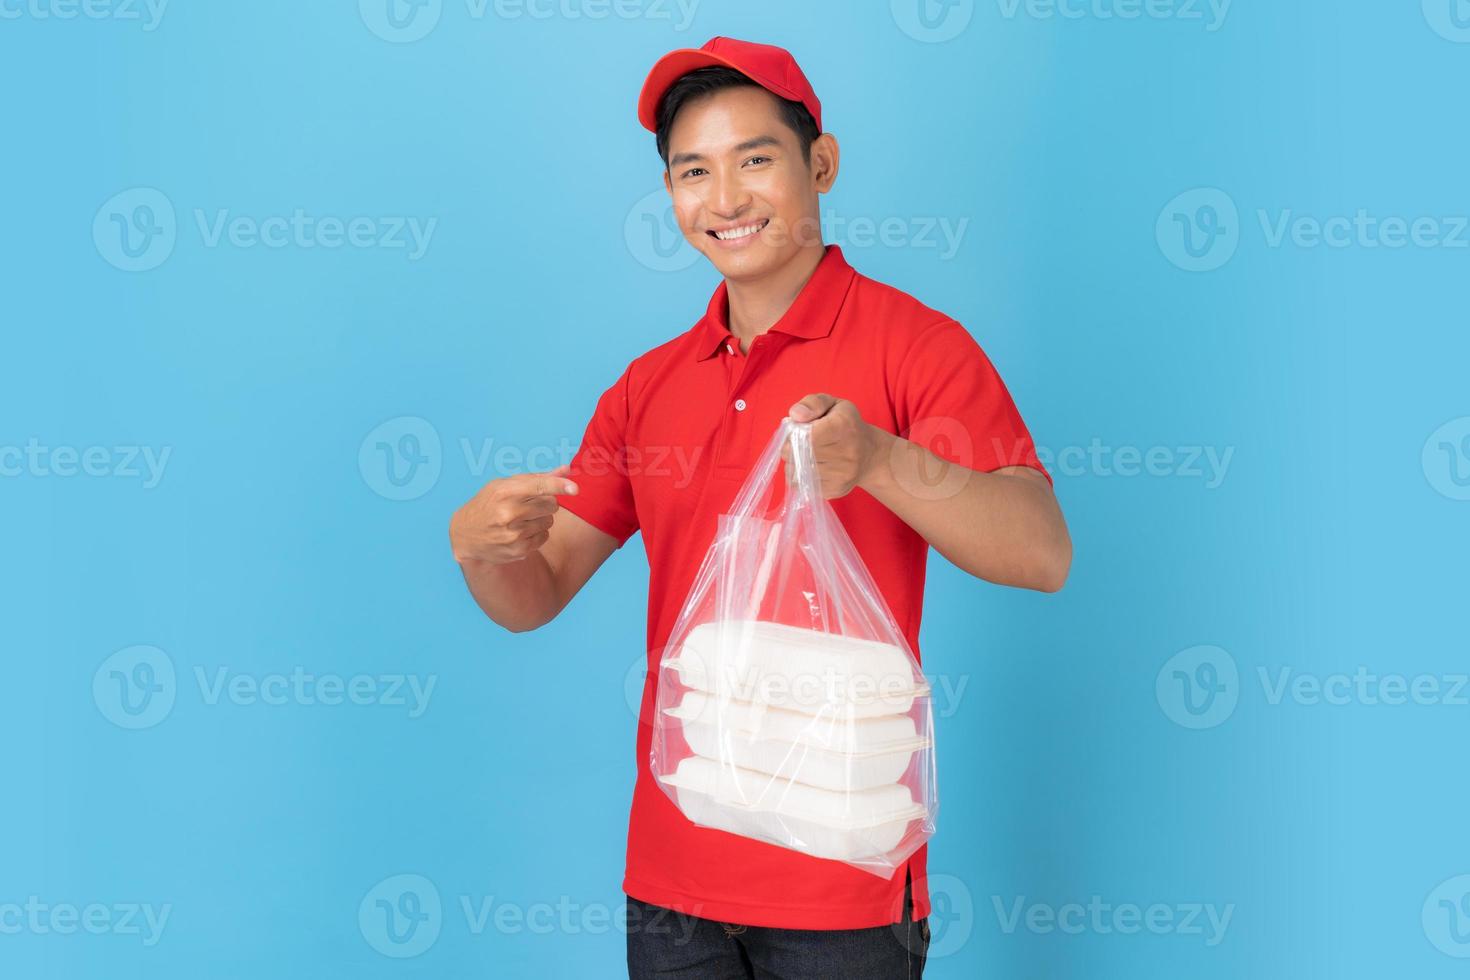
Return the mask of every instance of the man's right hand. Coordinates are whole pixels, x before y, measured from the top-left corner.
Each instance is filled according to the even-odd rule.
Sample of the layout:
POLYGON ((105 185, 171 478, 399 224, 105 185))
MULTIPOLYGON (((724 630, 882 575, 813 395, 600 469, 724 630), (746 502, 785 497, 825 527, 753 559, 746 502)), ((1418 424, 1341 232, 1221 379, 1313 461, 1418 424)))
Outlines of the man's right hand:
POLYGON ((523 560, 547 542, 558 506, 555 494, 577 494, 577 485, 569 480, 570 466, 565 464, 551 471, 516 475, 491 481, 453 515, 450 524, 450 538, 455 559, 462 564, 470 560, 499 565, 523 560))

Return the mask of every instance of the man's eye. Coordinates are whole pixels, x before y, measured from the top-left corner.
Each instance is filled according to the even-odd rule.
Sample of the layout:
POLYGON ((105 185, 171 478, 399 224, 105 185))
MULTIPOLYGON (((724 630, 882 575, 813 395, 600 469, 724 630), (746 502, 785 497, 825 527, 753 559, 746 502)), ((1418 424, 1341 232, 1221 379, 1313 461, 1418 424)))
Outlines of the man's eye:
POLYGON ((684 172, 681 176, 685 178, 704 172, 703 168, 692 168, 684 172))
POLYGON ((746 163, 753 163, 761 161, 769 161, 770 158, 762 156, 757 156, 749 159, 746 163))

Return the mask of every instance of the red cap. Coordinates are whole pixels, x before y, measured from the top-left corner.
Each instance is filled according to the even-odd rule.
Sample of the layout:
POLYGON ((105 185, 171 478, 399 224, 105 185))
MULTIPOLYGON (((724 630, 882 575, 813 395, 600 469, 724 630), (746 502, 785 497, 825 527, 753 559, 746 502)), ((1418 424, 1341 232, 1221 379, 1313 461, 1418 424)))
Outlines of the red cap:
POLYGON ((646 129, 656 132, 659 100, 678 78, 696 69, 712 66, 725 66, 737 71, 781 98, 802 103, 811 113, 820 133, 822 125, 820 101, 793 56, 783 48, 724 37, 713 37, 699 49, 679 49, 666 54, 655 64, 644 83, 638 102, 638 119, 646 129))

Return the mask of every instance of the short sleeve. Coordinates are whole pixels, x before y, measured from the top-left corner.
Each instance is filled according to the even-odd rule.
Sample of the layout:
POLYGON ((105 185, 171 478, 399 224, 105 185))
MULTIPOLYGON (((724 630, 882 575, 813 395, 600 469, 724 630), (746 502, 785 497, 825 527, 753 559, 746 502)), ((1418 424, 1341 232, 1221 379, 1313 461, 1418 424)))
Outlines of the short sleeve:
POLYGON ((626 433, 629 413, 629 367, 599 398, 578 449, 570 463, 570 479, 577 484, 579 493, 572 495, 556 495, 559 505, 615 539, 619 548, 639 528, 627 463, 626 433))
POLYGON ((902 357, 893 388, 895 414, 900 436, 953 463, 984 473, 1016 465, 1032 466, 1052 482, 1052 478, 1039 459, 1035 445, 1006 386, 986 354, 963 326, 950 319, 923 329, 902 357))

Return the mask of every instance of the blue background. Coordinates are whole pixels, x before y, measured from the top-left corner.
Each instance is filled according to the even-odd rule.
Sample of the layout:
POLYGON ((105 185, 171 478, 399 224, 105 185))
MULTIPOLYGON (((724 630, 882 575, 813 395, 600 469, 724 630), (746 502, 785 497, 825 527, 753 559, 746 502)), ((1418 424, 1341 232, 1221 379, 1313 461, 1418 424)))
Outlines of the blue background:
POLYGON ((1446 0, 1387 4, 1238 0, 1224 17, 1105 17, 1112 3, 1072 0, 1073 18, 996 0, 929 8, 926 29, 913 3, 698 2, 689 24, 673 4, 474 9, 448 0, 397 35, 370 2, 172 3, 151 31, 125 8, 63 20, 57 0, 8 0, 0 27, 4 119, 0 422, 3 804, 0 808, 0 975, 17 978, 623 976, 618 911, 646 596, 642 543, 632 540, 547 628, 511 636, 484 619, 464 590, 446 544, 448 515, 487 479, 567 459, 597 398, 631 358, 691 325, 717 280, 657 229, 660 164, 632 109, 642 76, 660 53, 725 33, 789 46, 819 90, 844 166, 826 206, 845 226, 898 219, 887 244, 838 235, 852 264, 964 322, 996 362, 1054 470, 1077 553, 1067 589, 1052 597, 989 586, 933 559, 922 641, 928 673, 962 695, 937 704, 943 806, 930 858, 936 907, 930 977, 1460 977, 1470 950, 1470 883, 1464 703, 1330 703, 1270 694, 1283 669, 1320 680, 1357 671, 1440 678, 1442 696, 1464 671, 1470 451, 1465 231, 1459 247, 1309 246, 1267 233, 1282 216, 1433 218, 1445 238, 1469 210, 1463 104, 1470 50, 1446 0), (197 219, 288 216, 437 220, 426 249, 211 243, 197 219), (1014 904, 1055 908, 1095 897, 1111 905, 1231 908, 1222 942, 1204 932, 1006 927, 1014 904), (210 695, 218 676, 259 680, 299 668, 390 694, 391 674, 435 682, 427 708, 210 695), (42 932, 3 911, 33 897, 45 904, 170 907, 162 936, 42 932), (373 925, 375 901, 407 873, 426 911, 416 957, 373 925), (136 645, 152 646, 157 717, 132 730, 116 677, 138 678, 136 645), (113 215, 166 233, 130 242, 154 268, 129 272, 113 215), (1162 447, 1154 474, 1078 450, 1162 447), (126 446, 170 453, 160 480, 130 475, 126 446), (953 254, 922 242, 925 222, 965 228, 953 254), (95 453, 94 475, 70 472, 60 447, 95 453), (1188 455, 1232 453, 1218 480, 1188 455))

